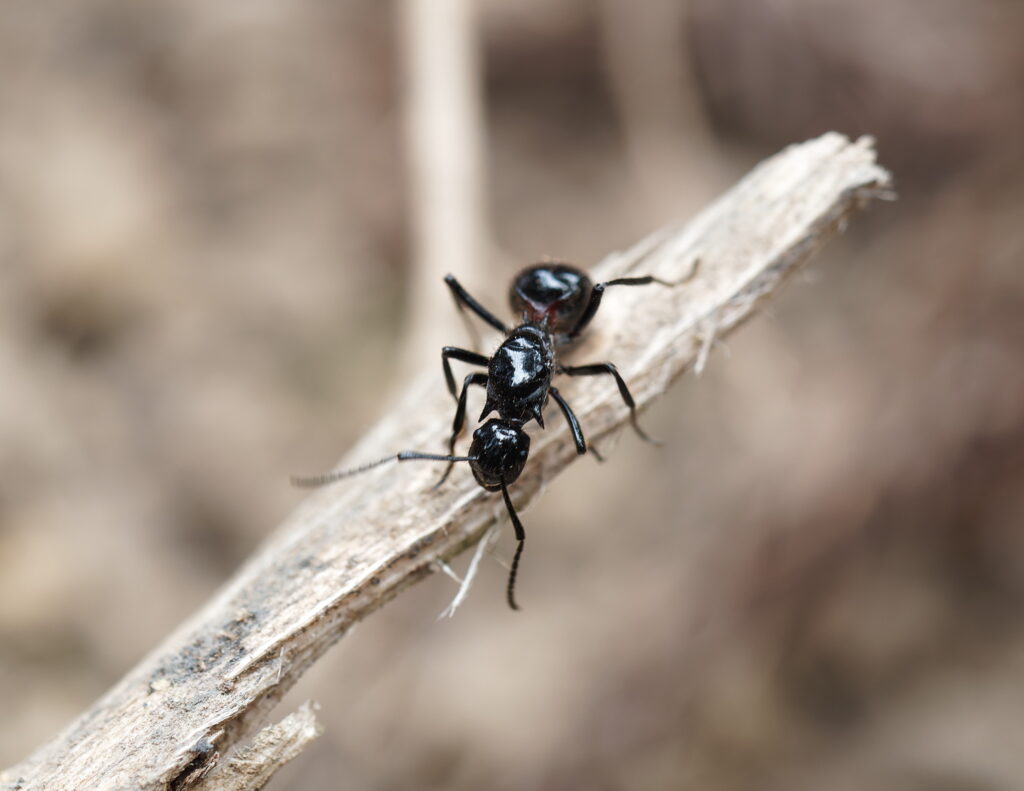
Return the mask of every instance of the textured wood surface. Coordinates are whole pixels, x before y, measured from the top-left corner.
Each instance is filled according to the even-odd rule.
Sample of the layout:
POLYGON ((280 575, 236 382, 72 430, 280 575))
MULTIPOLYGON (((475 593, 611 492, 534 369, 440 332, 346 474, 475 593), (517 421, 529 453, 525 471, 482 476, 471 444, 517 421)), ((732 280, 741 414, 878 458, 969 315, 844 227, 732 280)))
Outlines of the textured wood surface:
MULTIPOLYGON (((259 732, 249 746, 240 746, 263 725, 272 707, 311 664, 363 617, 478 539, 496 519, 507 520, 499 497, 480 490, 463 464, 440 491, 428 491, 438 474, 437 465, 413 463, 382 468, 311 494, 215 597, 52 742, 0 776, 4 789, 255 789, 317 733, 309 708, 259 732)), ((625 251, 608 256, 594 271, 600 280, 635 272, 679 281, 699 262, 696 277, 680 287, 621 288, 609 292, 586 343, 572 354, 575 362, 614 360, 643 408, 687 369, 704 365, 716 339, 735 329, 863 205, 889 193, 889 175, 876 165, 872 140, 851 141, 832 133, 786 150, 759 165, 735 187, 686 225, 660 230, 625 251)), ((341 463, 347 467, 403 449, 441 450, 454 407, 444 388, 439 360, 341 463)), ((551 409, 546 431, 531 429, 533 445, 528 466, 512 492, 519 509, 576 456, 564 422, 551 409)), ((621 427, 628 415, 612 383, 599 377, 560 383, 591 441, 621 427)), ((501 591, 475 592, 493 596, 495 608, 504 607, 501 591)))

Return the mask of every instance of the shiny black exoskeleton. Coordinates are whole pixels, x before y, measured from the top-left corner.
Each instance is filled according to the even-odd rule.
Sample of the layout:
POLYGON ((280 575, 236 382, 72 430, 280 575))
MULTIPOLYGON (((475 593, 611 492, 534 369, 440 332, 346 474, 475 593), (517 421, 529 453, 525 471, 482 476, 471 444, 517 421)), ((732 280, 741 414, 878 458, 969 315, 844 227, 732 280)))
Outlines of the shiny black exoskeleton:
POLYGON ((522 472, 528 457, 530 445, 530 437, 522 429, 520 424, 500 419, 490 419, 474 432, 469 455, 471 469, 475 479, 487 491, 501 491, 503 482, 507 483, 516 480, 522 472))
POLYGON ((479 418, 482 419, 495 410, 502 418, 522 423, 534 418, 543 428, 543 408, 546 403, 555 363, 555 352, 551 336, 537 325, 524 324, 511 332, 488 362, 486 402, 479 418))
POLYGON ((435 489, 446 480, 455 462, 468 462, 476 481, 487 491, 501 491, 518 543, 511 567, 507 589, 509 607, 518 609, 513 593, 526 533, 512 503, 507 487, 520 477, 529 454, 530 438, 522 428, 533 419, 544 428, 543 413, 550 397, 555 400, 570 428, 578 455, 586 454, 588 447, 575 414, 551 381, 558 372, 571 376, 611 375, 630 414, 631 425, 641 438, 651 441, 637 423, 635 403, 624 380, 610 361, 580 366, 564 366, 558 361, 557 352, 571 345, 590 323, 599 308, 606 287, 618 285, 673 284, 650 276, 622 278, 594 284, 582 270, 565 263, 536 264, 521 271, 513 281, 509 294, 511 306, 521 322, 511 329, 474 299, 451 274, 444 278, 460 311, 466 308, 504 335, 504 340, 491 357, 456 347, 443 347, 442 358, 445 381, 457 405, 446 455, 406 451, 359 468, 307 478, 292 478, 296 485, 317 487, 392 461, 425 460, 449 462, 435 489), (454 456, 455 443, 464 426, 468 389, 473 385, 487 388, 481 421, 495 411, 499 417, 489 419, 475 430, 468 456, 454 456), (451 366, 452 359, 488 369, 471 373, 464 378, 462 389, 458 392, 451 366))
MULTIPOLYGON (((445 278, 460 311, 467 308, 506 337, 491 358, 459 347, 443 347, 442 360, 447 387, 458 404, 448 451, 453 454, 456 439, 464 426, 467 389, 472 385, 485 386, 487 394, 481 420, 495 410, 501 418, 522 425, 534 419, 544 428, 543 412, 549 397, 554 398, 570 426, 578 454, 586 453, 587 447, 575 414, 550 382, 556 373, 578 376, 607 374, 613 377, 623 400, 629 410, 632 426, 642 439, 651 440, 637 424, 635 404, 626 384, 612 363, 606 362, 580 366, 564 366, 557 361, 557 351, 576 340, 593 318, 599 307, 606 287, 617 285, 671 284, 651 276, 623 278, 596 284, 581 270, 565 263, 544 263, 525 268, 514 278, 509 294, 510 303, 521 319, 521 324, 511 329, 469 295, 452 275, 445 278), (471 373, 464 380, 461 393, 457 394, 451 359, 487 367, 487 373, 471 373)), ((450 466, 442 477, 442 483, 450 471, 450 466)))
POLYGON ((565 264, 549 264, 530 267, 521 271, 513 281, 509 293, 509 300, 514 314, 522 316, 524 321, 546 325, 562 346, 568 339, 568 334, 575 330, 577 335, 587 323, 580 321, 587 309, 593 288, 589 277, 579 269, 565 264))
MULTIPOLYGON (((550 397, 557 403, 570 428, 578 455, 586 454, 588 447, 577 418, 568 404, 551 382, 558 372, 571 376, 609 375, 613 377, 623 401, 629 410, 632 427, 641 438, 651 441, 637 423, 635 403, 625 382, 612 363, 606 362, 580 366, 565 366, 558 361, 557 351, 571 345, 591 322, 601 303, 606 288, 617 285, 672 284, 650 276, 624 278, 593 284, 585 272, 569 264, 552 262, 531 266, 521 271, 514 279, 509 292, 510 305, 521 321, 511 329, 477 301, 449 274, 445 280, 460 311, 467 308, 506 337, 490 358, 472 351, 455 347, 443 347, 442 361, 446 384, 457 404, 449 445, 449 464, 438 485, 447 478, 457 457, 453 455, 456 441, 464 426, 468 388, 473 385, 486 387, 486 398, 480 421, 495 411, 507 425, 520 428, 533 419, 544 428, 543 413, 550 397), (451 366, 452 359, 487 368, 487 373, 475 372, 467 375, 458 394, 451 366)), ((511 569, 507 601, 515 610, 514 583, 525 536, 509 500, 506 487, 518 478, 524 467, 510 467, 499 472, 502 489, 519 541, 511 569)), ((487 488, 474 465, 474 452, 471 446, 470 464, 478 481, 487 488)), ((478 429, 474 436, 474 448, 477 444, 478 429)))

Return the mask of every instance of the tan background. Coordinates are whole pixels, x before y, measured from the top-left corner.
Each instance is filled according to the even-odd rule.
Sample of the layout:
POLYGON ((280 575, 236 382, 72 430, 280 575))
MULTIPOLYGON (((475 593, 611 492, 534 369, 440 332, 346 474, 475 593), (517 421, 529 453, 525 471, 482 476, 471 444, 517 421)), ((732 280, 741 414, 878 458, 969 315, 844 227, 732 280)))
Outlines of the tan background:
MULTIPOLYGON (((490 0, 479 5, 486 105, 487 250, 477 269, 459 274, 475 294, 504 314, 507 281, 518 266, 548 253, 588 264, 665 221, 692 212, 768 152, 830 129, 877 135, 882 162, 895 172, 902 200, 874 208, 761 318, 716 352, 703 379, 686 378, 644 421, 668 446, 652 450, 624 432, 603 466, 580 461, 524 517, 532 539, 520 581, 521 615, 503 607, 503 568, 491 562, 455 621, 434 622, 455 590, 444 576, 421 583, 345 639, 291 694, 320 700, 326 735, 276 781, 278 788, 443 789, 1013 789, 1024 775, 1024 196, 1024 6, 1010 0, 728 0, 654 1, 490 0)), ((0 766, 16 762, 92 701, 217 587, 298 499, 287 474, 328 467, 374 419, 412 370, 417 302, 437 297, 413 290, 412 200, 403 158, 401 52, 395 8, 389 3, 57 0, 7 5, 0 19, 0 701, 0 766)), ((442 301, 450 338, 464 344, 465 332, 442 301)))

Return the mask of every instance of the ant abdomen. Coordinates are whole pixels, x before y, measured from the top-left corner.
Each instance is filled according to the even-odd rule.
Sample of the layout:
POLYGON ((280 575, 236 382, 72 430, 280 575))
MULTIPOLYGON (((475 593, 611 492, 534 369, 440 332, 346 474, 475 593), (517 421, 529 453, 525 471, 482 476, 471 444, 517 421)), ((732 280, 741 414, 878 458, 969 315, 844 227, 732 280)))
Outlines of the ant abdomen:
POLYGON ((521 271, 514 279, 508 295, 514 314, 522 316, 527 323, 545 323, 551 333, 558 335, 567 334, 576 327, 587 308, 593 287, 590 279, 585 272, 569 264, 548 263, 534 265, 521 271))

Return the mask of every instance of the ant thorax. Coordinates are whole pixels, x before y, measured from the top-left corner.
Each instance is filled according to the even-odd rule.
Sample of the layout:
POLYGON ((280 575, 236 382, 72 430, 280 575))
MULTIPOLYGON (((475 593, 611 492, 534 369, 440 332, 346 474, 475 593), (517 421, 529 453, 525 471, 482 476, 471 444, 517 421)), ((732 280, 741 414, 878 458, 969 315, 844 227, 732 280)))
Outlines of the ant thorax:
POLYGON ((532 324, 524 324, 514 329, 492 356, 488 365, 487 398, 480 420, 495 410, 505 419, 523 423, 535 418, 543 428, 543 412, 555 366, 555 356, 553 339, 546 327, 532 324))

